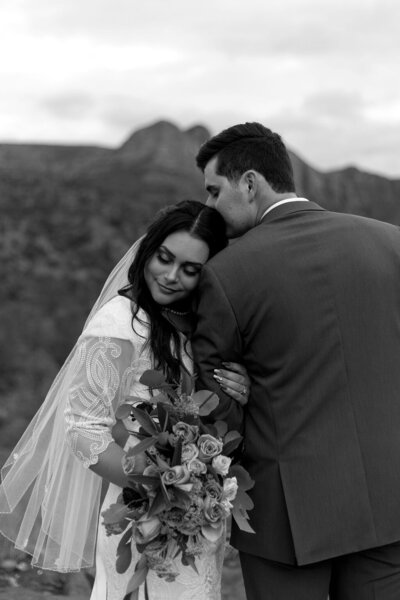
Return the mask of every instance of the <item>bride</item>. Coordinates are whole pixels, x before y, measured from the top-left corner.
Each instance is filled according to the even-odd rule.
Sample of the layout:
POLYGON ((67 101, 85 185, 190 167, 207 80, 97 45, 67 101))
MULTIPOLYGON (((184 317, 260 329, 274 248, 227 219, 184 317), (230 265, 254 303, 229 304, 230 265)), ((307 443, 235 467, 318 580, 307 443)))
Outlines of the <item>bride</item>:
MULTIPOLYGON (((194 316, 191 307, 203 264, 226 245, 225 224, 217 212, 199 202, 185 201, 161 211, 149 228, 146 235, 132 247, 111 274, 87 321, 80 338, 54 382, 42 406, 4 466, 0 491, 0 531, 20 549, 32 554, 32 565, 64 572, 92 566, 95 553, 96 577, 90 600, 123 600, 138 557, 134 553, 129 569, 122 575, 115 572, 116 550, 120 536, 107 536, 100 514, 114 502, 128 481, 121 464, 127 448, 135 442, 132 436, 126 439, 123 424, 115 418, 116 409, 130 396, 141 397, 145 403, 151 401, 150 391, 139 380, 144 371, 153 368, 161 369, 171 382, 179 381, 181 363, 192 372, 193 368, 189 339, 194 316), (102 481, 109 485, 100 508, 102 481)), ((173 583, 160 578, 150 571, 147 578, 149 600, 219 600, 224 547, 222 536, 215 544, 209 543, 201 558, 196 561, 198 573, 177 561, 178 576, 173 583)), ((221 369, 216 378, 233 399, 242 403, 247 402, 248 382, 244 367, 231 363, 229 371, 221 369)))

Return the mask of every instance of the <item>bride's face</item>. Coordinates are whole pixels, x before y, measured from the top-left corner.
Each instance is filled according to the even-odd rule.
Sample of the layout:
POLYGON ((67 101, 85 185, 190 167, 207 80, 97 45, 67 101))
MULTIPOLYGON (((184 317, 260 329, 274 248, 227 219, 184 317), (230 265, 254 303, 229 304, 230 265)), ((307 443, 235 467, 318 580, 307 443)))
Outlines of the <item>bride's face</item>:
POLYGON ((184 231, 177 231, 166 238, 146 265, 144 271, 144 278, 153 299, 157 303, 164 306, 180 301, 188 297, 198 284, 202 267, 208 259, 209 249, 206 243, 184 231))

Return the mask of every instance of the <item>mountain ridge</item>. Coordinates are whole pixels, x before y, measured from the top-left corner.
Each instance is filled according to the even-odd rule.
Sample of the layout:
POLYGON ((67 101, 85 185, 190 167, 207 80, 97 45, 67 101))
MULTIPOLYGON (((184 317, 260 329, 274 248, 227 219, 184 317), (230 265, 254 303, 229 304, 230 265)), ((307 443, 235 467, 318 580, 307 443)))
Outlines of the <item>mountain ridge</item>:
MULTIPOLYGON (((0 142, 0 168, 6 166, 10 161, 19 162, 21 158, 26 158, 29 152, 48 154, 52 152, 66 155, 73 152, 80 154, 85 152, 94 153, 110 153, 115 152, 122 154, 135 143, 146 141, 151 135, 158 143, 162 137, 168 138, 168 132, 191 138, 197 148, 212 135, 208 128, 200 124, 196 124, 186 129, 182 129, 171 121, 165 120, 159 120, 135 130, 118 146, 109 146, 102 144, 54 143, 47 142, 43 143, 37 142, 0 142)), ((323 169, 311 164, 297 153, 289 148, 290 154, 313 170, 323 175, 337 174, 355 171, 364 175, 368 175, 391 181, 399 181, 400 177, 393 177, 371 171, 367 171, 355 165, 350 164, 341 168, 323 169)))
MULTIPOLYGON (((38 176, 42 173, 59 177, 63 181, 74 181, 79 185, 106 190, 119 190, 123 193, 136 193, 138 187, 142 187, 144 196, 160 197, 163 185, 167 191, 168 202, 174 193, 204 198, 202 175, 196 167, 194 159, 199 147, 210 135, 208 128, 198 124, 183 130, 170 121, 161 120, 135 130, 116 148, 97 145, 33 144, 0 144, 0 173, 5 177, 12 172, 23 180, 27 174, 38 176)), ((329 209, 360 214, 400 224, 400 208, 398 199, 400 192, 400 179, 386 177, 380 174, 371 173, 350 165, 342 169, 322 170, 310 165, 297 154, 289 150, 293 165, 298 195, 305 196, 329 209)))

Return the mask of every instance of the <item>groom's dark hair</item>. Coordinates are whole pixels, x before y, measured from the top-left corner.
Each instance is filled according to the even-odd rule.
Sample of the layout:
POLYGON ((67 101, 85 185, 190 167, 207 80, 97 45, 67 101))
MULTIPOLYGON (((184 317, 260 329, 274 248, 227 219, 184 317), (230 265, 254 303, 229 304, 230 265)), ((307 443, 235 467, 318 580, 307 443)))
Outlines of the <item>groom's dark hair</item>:
POLYGON ((292 164, 287 150, 280 136, 257 122, 239 124, 226 129, 203 144, 198 153, 196 159, 197 166, 203 171, 210 160, 217 156, 216 173, 226 177, 230 180, 237 181, 245 171, 253 169, 263 175, 274 191, 280 193, 295 192, 292 164))

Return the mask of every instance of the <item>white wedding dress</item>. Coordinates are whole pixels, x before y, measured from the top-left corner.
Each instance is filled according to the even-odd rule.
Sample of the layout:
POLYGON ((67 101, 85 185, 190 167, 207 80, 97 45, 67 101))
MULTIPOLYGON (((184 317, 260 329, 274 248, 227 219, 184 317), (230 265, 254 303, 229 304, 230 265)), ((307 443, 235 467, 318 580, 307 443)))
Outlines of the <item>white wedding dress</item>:
MULTIPOLYGON (((80 367, 69 396, 65 413, 68 441, 73 451, 86 467, 96 463, 99 455, 113 441, 111 430, 115 422, 115 411, 127 396, 141 397, 145 402, 150 399, 148 389, 140 383, 139 379, 145 370, 153 368, 150 352, 146 343, 148 332, 145 313, 140 310, 138 316, 142 322, 135 320, 133 330, 130 301, 126 297, 117 296, 107 303, 92 319, 79 340, 79 353, 80 367)), ((198 574, 190 567, 183 567, 178 556, 176 563, 179 574, 175 581, 170 583, 158 577, 154 572, 150 571, 147 577, 149 600, 221 600, 221 578, 225 540, 223 535, 217 543, 209 544, 203 557, 196 558, 198 574)), ((100 511, 96 552, 96 577, 90 600, 122 600, 140 554, 133 555, 131 566, 124 574, 118 574, 115 567, 117 547, 121 536, 115 535, 107 536, 102 521, 101 512, 114 503, 122 489, 110 483, 100 511)), ((183 359, 187 367, 192 368, 191 360, 186 353, 183 359)), ((130 436, 126 446, 136 443, 134 437, 130 436)), ((143 584, 139 593, 139 600, 144 600, 143 584)))

